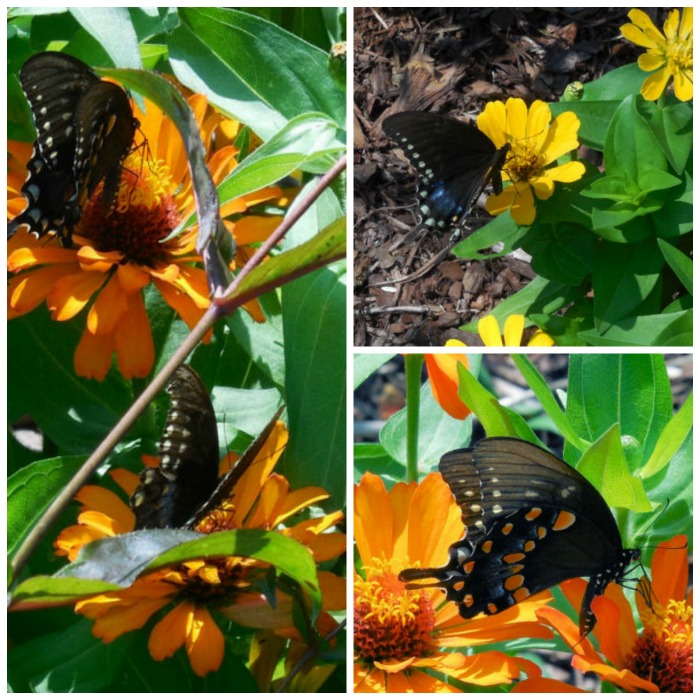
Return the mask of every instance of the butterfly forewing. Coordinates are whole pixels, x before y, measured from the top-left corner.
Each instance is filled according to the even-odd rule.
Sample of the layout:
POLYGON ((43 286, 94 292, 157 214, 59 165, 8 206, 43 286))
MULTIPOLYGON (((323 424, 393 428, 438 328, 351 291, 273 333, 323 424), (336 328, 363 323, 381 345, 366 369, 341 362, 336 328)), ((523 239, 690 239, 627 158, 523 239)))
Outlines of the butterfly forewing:
POLYGON ((197 509, 210 497, 218 482, 219 449, 215 414, 206 388, 194 370, 187 366, 181 366, 176 372, 167 390, 170 395, 170 404, 159 448, 160 464, 158 468, 146 469, 142 472, 140 484, 132 497, 131 505, 136 517, 136 529, 182 527, 197 509))
POLYGON ((136 122, 133 117, 131 106, 125 92, 118 85, 101 81, 89 88, 80 100, 75 111, 75 120, 77 129, 75 155, 73 168, 79 194, 79 206, 83 206, 100 182, 105 181, 102 199, 103 209, 109 210, 116 196, 121 176, 122 164, 131 147, 136 129, 136 122))
POLYGON ((225 501, 233 496, 235 488, 241 478, 258 457, 261 449, 269 437, 285 407, 280 407, 259 435, 249 446, 231 469, 220 481, 208 500, 201 506, 189 521, 189 524, 196 525, 207 515, 222 506, 225 501))
POLYGON ((75 139, 74 109, 78 101, 91 86, 99 82, 99 78, 82 62, 66 54, 55 52, 44 52, 29 58, 21 68, 19 76, 21 85, 29 103, 34 119, 37 135, 35 148, 49 169, 59 170, 72 168, 75 139))
POLYGON ((442 228, 457 227, 470 212, 476 200, 490 180, 496 192, 501 192, 502 184, 500 173, 509 149, 507 144, 497 150, 493 142, 474 125, 443 115, 420 112, 404 112, 387 117, 383 124, 384 130, 404 150, 419 173, 422 183, 420 190, 420 209, 425 226, 442 228))
POLYGON ((444 587, 448 599, 458 603, 461 616, 470 618, 479 613, 494 614, 569 578, 590 575, 590 582, 580 612, 581 635, 588 634, 596 622, 589 605, 593 598, 604 591, 608 583, 620 578, 628 564, 639 556, 638 550, 624 550, 614 518, 603 498, 585 478, 568 465, 541 448, 521 440, 505 438, 481 440, 473 449, 451 451, 442 457, 439 469, 462 511, 465 537, 450 547, 448 564, 432 569, 409 569, 400 573, 404 582, 434 577, 438 582, 418 585, 444 587))

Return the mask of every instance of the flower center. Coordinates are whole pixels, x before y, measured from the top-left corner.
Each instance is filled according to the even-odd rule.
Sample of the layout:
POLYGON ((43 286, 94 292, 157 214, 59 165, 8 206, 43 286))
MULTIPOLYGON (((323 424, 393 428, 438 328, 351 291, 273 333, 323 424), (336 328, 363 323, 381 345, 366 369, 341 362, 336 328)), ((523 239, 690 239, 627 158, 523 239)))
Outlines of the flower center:
POLYGON ((692 608, 684 602, 671 601, 660 617, 650 616, 645 620, 645 631, 637 640, 626 661, 626 666, 638 676, 650 680, 659 687, 660 692, 669 693, 693 692, 693 647, 692 608))
POLYGON ((677 68, 682 71, 692 70, 693 64, 693 55, 692 42, 679 40, 673 42, 669 42, 666 46, 666 57, 671 68, 677 68))
POLYGON ((111 211, 104 211, 101 200, 102 186, 97 187, 85 208, 82 217, 76 229, 76 234, 90 239, 97 250, 102 252, 119 251, 123 253, 125 261, 151 266, 167 257, 167 252, 161 241, 168 236, 179 222, 180 218, 177 206, 171 194, 172 188, 170 175, 166 167, 158 163, 145 163, 143 157, 135 151, 124 163, 117 199, 111 211))
POLYGON ((365 565, 367 580, 355 583, 354 642, 357 653, 364 659, 370 661, 392 660, 428 656, 434 648, 432 633, 434 626, 434 612, 428 597, 421 591, 406 590, 404 585, 390 569, 388 562, 375 560, 369 565, 365 565))
POLYGON ((200 603, 230 602, 233 594, 249 587, 249 583, 246 578, 246 572, 249 568, 241 565, 241 559, 236 557, 226 557, 228 558, 202 561, 187 562, 181 565, 179 570, 183 577, 180 585, 179 596, 200 603))
POLYGON ((512 182, 526 181, 540 174, 543 167, 539 156, 533 149, 528 147, 526 141, 518 143, 511 143, 511 155, 506 161, 503 169, 508 175, 512 182))

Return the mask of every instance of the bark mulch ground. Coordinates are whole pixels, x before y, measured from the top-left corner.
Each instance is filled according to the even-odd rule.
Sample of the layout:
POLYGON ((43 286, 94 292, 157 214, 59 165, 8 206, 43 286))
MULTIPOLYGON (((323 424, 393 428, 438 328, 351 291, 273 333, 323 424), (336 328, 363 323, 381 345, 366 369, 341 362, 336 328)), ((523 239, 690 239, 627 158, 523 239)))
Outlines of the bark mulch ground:
MULTIPOLYGON (((526 285, 535 276, 527 260, 512 256, 484 261, 456 259, 450 253, 430 270, 421 270, 450 244, 450 232, 431 232, 407 244, 405 237, 416 225, 416 175, 401 152, 382 132, 382 120, 394 112, 421 110, 474 118, 488 101, 520 96, 529 104, 535 100, 558 101, 566 85, 575 80, 588 82, 619 66, 634 61, 638 51, 620 37, 619 27, 627 21, 627 8, 356 8, 354 22, 354 274, 355 346, 440 345, 455 337, 471 345, 480 345, 478 338, 458 328, 489 313, 497 304, 526 285), (392 280, 415 274, 415 279, 393 284, 392 280)), ((489 220, 481 198, 468 222, 472 231, 489 220)))

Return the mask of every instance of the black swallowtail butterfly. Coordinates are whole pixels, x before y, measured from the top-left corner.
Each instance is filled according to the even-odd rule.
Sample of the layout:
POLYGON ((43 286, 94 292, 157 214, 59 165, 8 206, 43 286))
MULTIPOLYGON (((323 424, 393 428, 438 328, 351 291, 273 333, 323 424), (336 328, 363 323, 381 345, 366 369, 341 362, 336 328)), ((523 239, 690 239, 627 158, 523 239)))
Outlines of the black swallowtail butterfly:
POLYGON ((190 527, 197 523, 209 512, 216 508, 228 497, 237 482, 252 462, 272 430, 282 410, 276 413, 260 435, 250 446, 229 473, 219 480, 219 448, 216 420, 209 394, 200 377, 191 367, 184 365, 179 367, 167 388, 171 398, 164 429, 159 447, 160 463, 157 468, 146 468, 141 474, 140 483, 131 500, 131 506, 136 518, 135 529, 190 527))
POLYGON ((502 190, 502 179, 500 173, 510 147, 507 143, 498 150, 489 138, 474 125, 444 115, 422 112, 405 112, 388 116, 383 123, 384 131, 402 148, 418 171, 422 180, 419 209, 422 215, 422 226, 429 228, 458 228, 487 184, 491 181, 494 191, 499 194, 502 190))
POLYGON ((65 247, 71 246, 73 229, 81 217, 83 207, 99 183, 105 181, 101 201, 106 212, 111 208, 118 191, 123 161, 130 150, 138 123, 134 118, 129 100, 124 90, 115 84, 103 81, 83 62, 66 54, 55 52, 44 52, 29 58, 21 68, 19 78, 32 112, 37 132, 33 153, 28 165, 28 177, 21 190, 28 202, 24 211, 8 224, 8 237, 24 224, 39 237, 54 231, 65 247))
POLYGON ((582 638, 591 632, 597 620, 590 607, 593 599, 603 593, 610 582, 620 581, 629 565, 640 558, 639 549, 623 549, 618 527, 606 502, 594 487, 577 471, 550 453, 528 442, 510 438, 493 438, 480 441, 474 448, 449 452, 440 459, 439 469, 462 511, 465 536, 449 548, 449 562, 442 568, 404 569, 398 577, 405 582, 434 577, 439 583, 408 584, 413 587, 437 587, 445 589, 448 600, 458 603, 460 615, 468 619, 480 613, 491 615, 502 611, 541 591, 574 577, 590 576, 579 614, 579 628, 582 638))

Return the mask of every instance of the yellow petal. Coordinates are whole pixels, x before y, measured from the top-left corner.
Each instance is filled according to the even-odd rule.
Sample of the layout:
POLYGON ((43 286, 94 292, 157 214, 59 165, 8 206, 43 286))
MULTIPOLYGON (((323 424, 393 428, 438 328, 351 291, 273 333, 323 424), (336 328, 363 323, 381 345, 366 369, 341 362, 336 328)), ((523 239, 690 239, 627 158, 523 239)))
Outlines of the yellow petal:
POLYGON ((503 341, 498 323, 495 317, 491 315, 488 315, 479 319, 477 326, 477 330, 485 346, 498 347, 503 347, 503 341))
POLYGON ((525 319, 524 315, 514 314, 507 317, 504 327, 504 332, 505 346, 516 347, 521 345, 525 319))

